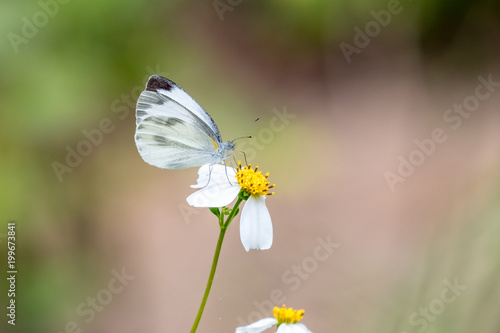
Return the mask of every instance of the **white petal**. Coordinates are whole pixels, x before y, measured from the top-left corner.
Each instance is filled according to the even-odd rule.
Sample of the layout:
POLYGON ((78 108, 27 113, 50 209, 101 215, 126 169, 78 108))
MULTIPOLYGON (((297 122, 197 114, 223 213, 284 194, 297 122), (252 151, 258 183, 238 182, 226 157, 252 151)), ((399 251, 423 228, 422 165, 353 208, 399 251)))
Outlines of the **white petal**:
POLYGON ((262 195, 258 197, 250 196, 242 210, 240 225, 240 234, 241 240, 247 252, 251 249, 259 249, 263 250, 268 249, 271 247, 273 240, 273 230, 271 217, 265 203, 265 196, 262 195))
POLYGON ((286 324, 284 323, 279 326, 277 333, 312 333, 306 326, 300 323, 294 324, 286 324))
POLYGON ((237 182, 235 178, 236 172, 234 168, 219 164, 206 164, 201 166, 198 172, 199 177, 198 177, 196 185, 191 185, 192 188, 202 188, 214 184, 227 183, 231 182, 232 184, 236 186, 237 182))
POLYGON ((277 324, 277 320, 274 318, 265 318, 256 322, 244 327, 238 327, 235 332, 236 333, 259 333, 277 324))
POLYGON ((235 172, 233 168, 217 164, 206 164, 199 168, 199 177, 196 185, 192 185, 193 188, 201 188, 201 189, 191 194, 187 199, 188 204, 195 207, 221 207, 230 204, 237 196, 240 190, 239 186, 234 178, 235 172))
POLYGON ((240 190, 239 186, 233 186, 229 184, 223 184, 219 185, 207 186, 195 192, 188 196, 187 201, 189 205, 196 207, 222 207, 230 204, 237 196, 240 190))

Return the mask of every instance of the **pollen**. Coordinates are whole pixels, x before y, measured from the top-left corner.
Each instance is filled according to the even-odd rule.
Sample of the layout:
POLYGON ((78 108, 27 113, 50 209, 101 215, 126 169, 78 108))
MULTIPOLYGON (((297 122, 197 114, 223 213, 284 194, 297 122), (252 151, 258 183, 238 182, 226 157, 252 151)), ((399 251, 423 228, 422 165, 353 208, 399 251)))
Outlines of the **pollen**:
POLYGON ((292 308, 288 308, 284 305, 283 304, 282 308, 276 307, 274 307, 273 312, 274 317, 276 318, 278 322, 278 326, 283 323, 288 324, 294 324, 301 320, 305 312, 302 308, 302 310, 295 310, 292 308))
POLYGON ((267 180, 269 173, 263 175, 261 171, 257 171, 259 166, 252 168, 250 163, 248 166, 242 167, 241 162, 239 160, 237 169, 236 176, 238 183, 242 189, 244 191, 248 194, 253 196, 266 195, 271 195, 275 192, 270 193, 268 192, 270 188, 274 188, 275 184, 271 185, 267 180))

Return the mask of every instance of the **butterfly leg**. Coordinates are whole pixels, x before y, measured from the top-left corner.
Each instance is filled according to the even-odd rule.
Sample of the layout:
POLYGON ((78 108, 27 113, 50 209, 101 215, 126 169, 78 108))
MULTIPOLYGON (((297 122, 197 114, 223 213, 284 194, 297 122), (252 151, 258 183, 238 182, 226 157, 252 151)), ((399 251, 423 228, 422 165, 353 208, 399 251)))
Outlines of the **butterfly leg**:
POLYGON ((205 185, 201 188, 204 188, 208 186, 210 182, 211 178, 211 176, 213 168, 213 164, 210 164, 209 167, 209 177, 206 185, 205 185))
POLYGON ((230 179, 229 178, 227 171, 227 166, 225 166, 225 171, 226 177, 228 181, 229 184, 232 184, 230 179))

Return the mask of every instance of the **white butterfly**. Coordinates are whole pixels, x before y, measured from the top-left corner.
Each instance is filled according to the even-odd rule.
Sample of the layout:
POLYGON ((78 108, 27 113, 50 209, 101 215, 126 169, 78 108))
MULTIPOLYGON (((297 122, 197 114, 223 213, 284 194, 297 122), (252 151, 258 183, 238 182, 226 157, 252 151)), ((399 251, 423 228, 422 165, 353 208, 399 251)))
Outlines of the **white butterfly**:
POLYGON ((223 162, 228 157, 233 153, 235 146, 233 141, 223 142, 219 130, 210 115, 183 90, 170 80, 154 74, 148 80, 145 91, 142 92, 137 102, 136 113, 136 128, 135 141, 140 155, 147 163, 161 168, 174 169, 179 169, 223 162))

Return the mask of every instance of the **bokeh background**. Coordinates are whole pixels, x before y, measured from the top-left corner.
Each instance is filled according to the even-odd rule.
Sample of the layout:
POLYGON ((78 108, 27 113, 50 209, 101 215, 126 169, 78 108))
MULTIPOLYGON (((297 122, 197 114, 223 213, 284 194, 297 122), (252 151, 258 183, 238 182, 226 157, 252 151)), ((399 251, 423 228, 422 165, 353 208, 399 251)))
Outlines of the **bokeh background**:
POLYGON ((274 244, 270 250, 245 252, 239 238, 239 220, 234 221, 223 246, 217 274, 198 332, 232 333, 237 326, 271 315, 271 306, 284 304, 307 310, 303 322, 314 332, 498 332, 500 223, 500 93, 498 85, 480 88, 479 77, 499 83, 500 5, 493 1, 375 1, 357 0, 313 1, 99 1, 45 0, 1 3, 0 102, 0 236, 2 276, 6 276, 6 237, 8 221, 17 221, 17 326, 6 324, 7 281, 0 282, 2 306, 1 331, 38 332, 189 332, 205 288, 218 233, 217 220, 205 209, 192 209, 184 202, 197 178, 197 169, 163 170, 144 163, 134 144, 135 100, 151 74, 164 75, 179 84, 213 116, 226 140, 247 134, 255 138, 237 142, 252 162, 271 173, 270 180, 276 184, 276 195, 266 200, 274 224, 274 244), (447 139, 390 188, 387 173, 397 174, 402 160, 420 154, 415 140, 426 141, 440 127, 447 139), (489 93, 468 115, 446 121, 448 109, 472 100, 476 89, 489 93), (118 271, 130 277, 115 294, 108 293, 118 271), (69 150, 81 149, 87 156, 70 157, 71 166, 66 161, 69 150), (333 243, 329 253, 320 246, 325 242, 333 243), (89 147, 86 133, 95 139, 89 147))

